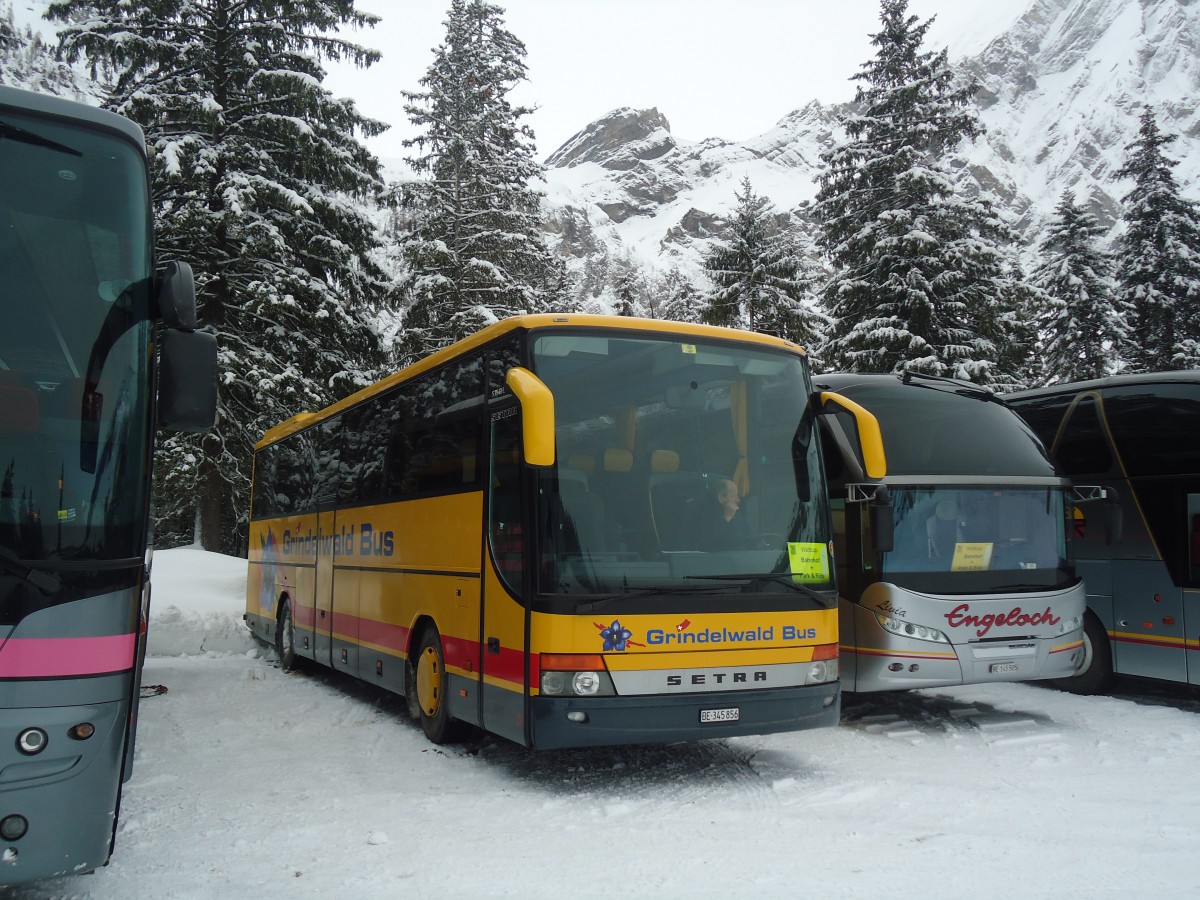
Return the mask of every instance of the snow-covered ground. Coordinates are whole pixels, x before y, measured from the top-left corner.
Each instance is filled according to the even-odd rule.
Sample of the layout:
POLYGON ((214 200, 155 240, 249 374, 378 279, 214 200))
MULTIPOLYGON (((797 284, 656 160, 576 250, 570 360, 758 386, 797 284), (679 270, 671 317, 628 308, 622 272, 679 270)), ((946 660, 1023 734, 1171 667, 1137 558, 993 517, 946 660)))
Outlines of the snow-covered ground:
POLYGON ((1031 685, 998 685, 880 696, 846 710, 838 729, 670 746, 534 753, 486 736, 443 749, 430 745, 396 700, 332 675, 282 673, 241 625, 244 561, 186 549, 156 554, 154 603, 145 683, 169 689, 143 701, 136 769, 124 795, 116 852, 110 865, 95 874, 19 887, 2 896, 17 898, 280 898, 513 897, 930 898, 1199 897, 1200 702, 1184 690, 1126 682, 1114 697, 1082 698, 1031 685))

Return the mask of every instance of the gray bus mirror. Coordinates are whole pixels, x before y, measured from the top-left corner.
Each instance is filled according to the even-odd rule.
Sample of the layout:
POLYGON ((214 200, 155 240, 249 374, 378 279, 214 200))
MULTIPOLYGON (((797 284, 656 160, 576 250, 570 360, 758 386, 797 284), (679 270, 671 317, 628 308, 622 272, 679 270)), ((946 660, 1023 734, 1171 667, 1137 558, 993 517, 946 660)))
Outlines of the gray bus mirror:
POLYGON ((889 552, 894 549, 895 531, 892 501, 890 497, 890 492, 886 485, 880 484, 876 488, 869 507, 872 547, 877 552, 889 552))
POLYGON ((216 421, 218 368, 216 336, 206 332, 182 330, 167 328, 162 334, 159 378, 158 423, 163 430, 185 432, 200 432, 211 428, 216 421))
POLYGON ((197 326, 195 284, 192 269, 188 263, 173 261, 167 263, 157 293, 157 301, 159 316, 167 328, 194 330, 197 326))
POLYGON ((1105 518, 1106 540, 1109 545, 1118 544, 1123 540, 1123 514, 1124 510, 1115 491, 1110 489, 1108 493, 1108 499, 1105 505, 1105 518))

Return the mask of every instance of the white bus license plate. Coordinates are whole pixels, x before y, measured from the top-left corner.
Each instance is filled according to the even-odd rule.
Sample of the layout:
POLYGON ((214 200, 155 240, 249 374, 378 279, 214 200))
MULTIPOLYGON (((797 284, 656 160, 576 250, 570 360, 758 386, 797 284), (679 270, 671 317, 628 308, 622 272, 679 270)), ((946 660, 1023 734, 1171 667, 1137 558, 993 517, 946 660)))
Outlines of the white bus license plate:
POLYGON ((1018 664, 1014 663, 999 663, 991 665, 989 671, 993 674, 997 674, 1017 672, 1020 668, 1018 664))
POLYGON ((733 708, 707 709, 700 710, 700 723, 728 722, 738 721, 740 717, 740 708, 733 708))

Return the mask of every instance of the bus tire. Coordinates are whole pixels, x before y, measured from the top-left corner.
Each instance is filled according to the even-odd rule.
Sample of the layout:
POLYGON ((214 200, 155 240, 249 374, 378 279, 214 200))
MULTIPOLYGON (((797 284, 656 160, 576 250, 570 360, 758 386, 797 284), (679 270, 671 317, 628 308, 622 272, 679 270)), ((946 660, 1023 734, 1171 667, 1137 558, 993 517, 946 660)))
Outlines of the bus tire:
POLYGON ((1050 683, 1061 690, 1077 694, 1088 695, 1106 693, 1112 686, 1115 680, 1111 648, 1105 628, 1099 618, 1089 609, 1084 615, 1084 662, 1076 674, 1069 678, 1055 679, 1050 683))
POLYGON ((448 692, 442 644, 437 629, 431 626, 423 632, 413 664, 412 690, 410 696, 410 709, 415 698, 419 720, 428 739, 435 744, 444 744, 454 739, 456 723, 449 714, 447 700, 448 692))
POLYGON ((275 646, 279 661, 279 667, 285 672, 294 670, 297 665, 297 657, 295 649, 295 638, 294 619, 288 599, 281 599, 277 619, 277 625, 275 639, 275 646))

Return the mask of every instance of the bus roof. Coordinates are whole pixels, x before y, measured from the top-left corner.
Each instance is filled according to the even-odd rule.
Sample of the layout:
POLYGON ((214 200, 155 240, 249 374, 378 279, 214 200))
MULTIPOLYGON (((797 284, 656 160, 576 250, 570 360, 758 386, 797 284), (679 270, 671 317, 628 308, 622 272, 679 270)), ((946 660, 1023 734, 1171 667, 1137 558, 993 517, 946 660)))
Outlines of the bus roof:
POLYGON ((1160 372, 1119 375, 1085 381, 1057 384, 1014 392, 1001 395, 1006 402, 1019 402, 1023 400, 1062 394, 1071 394, 1085 391, 1119 387, 1160 384, 1176 384, 1183 383, 1200 385, 1200 370, 1177 370, 1160 372))
POLYGON ((137 124, 118 114, 82 103, 51 95, 0 85, 0 114, 9 109, 79 122, 117 132, 135 144, 144 157, 146 151, 144 133, 137 124))
POLYGON ((1019 477, 1057 480, 1061 477, 1044 447, 1026 423, 995 394, 985 388, 966 381, 904 373, 894 374, 838 374, 814 376, 814 385, 840 393, 869 410, 879 421, 887 457, 888 478, 915 476, 966 477, 978 479, 1019 477))
POLYGON ((749 343, 804 354, 804 349, 795 343, 768 335, 735 329, 671 321, 630 317, 577 314, 537 314, 510 317, 486 327, 474 334, 442 349, 317 412, 302 412, 267 430, 256 446, 256 450, 345 410, 368 398, 481 347, 490 342, 515 331, 566 327, 579 328, 602 328, 618 331, 668 335, 749 343))

